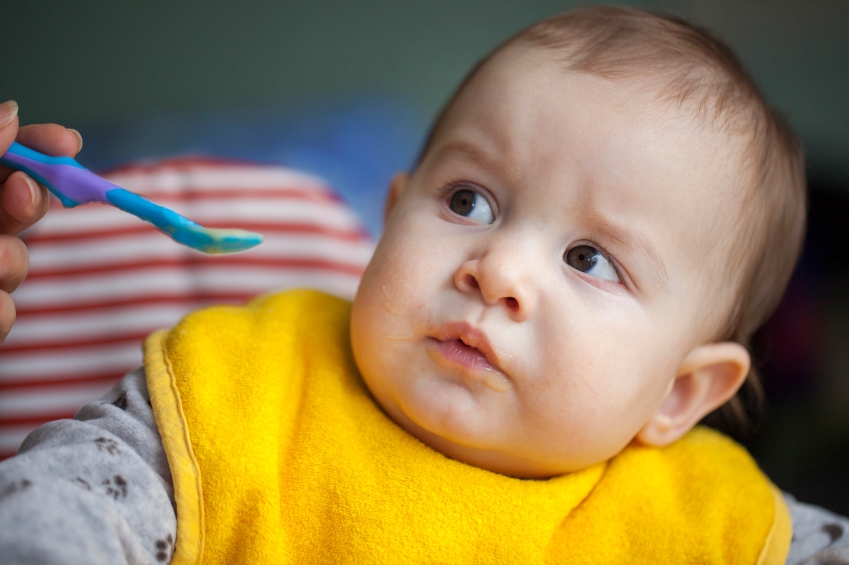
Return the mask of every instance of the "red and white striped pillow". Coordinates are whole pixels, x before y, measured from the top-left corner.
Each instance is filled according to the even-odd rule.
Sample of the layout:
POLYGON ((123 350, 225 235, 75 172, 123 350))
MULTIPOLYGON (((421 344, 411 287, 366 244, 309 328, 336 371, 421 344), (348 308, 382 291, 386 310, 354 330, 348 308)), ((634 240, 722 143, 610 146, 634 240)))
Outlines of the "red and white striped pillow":
POLYGON ((263 233, 265 240, 259 247, 237 255, 207 256, 178 245, 146 223, 108 206, 95 204, 67 210, 54 201, 47 216, 23 235, 30 252, 31 267, 27 279, 13 295, 18 311, 17 323, 0 350, 0 460, 14 454, 23 438, 38 425, 54 419, 71 417, 82 404, 105 393, 123 374, 141 363, 140 342, 151 330, 172 325, 187 311, 213 303, 241 303, 262 292, 293 287, 314 287, 350 299, 375 246, 357 217, 321 179, 288 168, 193 158, 124 167, 105 175, 113 183, 148 197, 208 227, 235 227, 263 233))

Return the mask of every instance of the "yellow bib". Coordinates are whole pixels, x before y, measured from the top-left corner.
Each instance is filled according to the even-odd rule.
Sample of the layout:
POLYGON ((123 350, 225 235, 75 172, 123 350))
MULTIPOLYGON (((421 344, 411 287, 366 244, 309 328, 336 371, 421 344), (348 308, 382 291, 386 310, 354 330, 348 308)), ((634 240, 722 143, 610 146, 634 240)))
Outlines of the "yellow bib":
POLYGON ((783 563, 790 543, 790 521, 781 497, 742 448, 714 432, 700 428, 666 449, 631 447, 612 460, 569 475, 541 481, 509 478, 451 460, 425 446, 389 420, 375 403, 356 370, 349 347, 348 326, 350 304, 313 291, 297 291, 258 299, 245 308, 217 307, 191 314, 172 330, 151 335, 144 348, 149 393, 174 480, 178 525, 174 563, 247 564, 393 564, 680 563, 783 563))

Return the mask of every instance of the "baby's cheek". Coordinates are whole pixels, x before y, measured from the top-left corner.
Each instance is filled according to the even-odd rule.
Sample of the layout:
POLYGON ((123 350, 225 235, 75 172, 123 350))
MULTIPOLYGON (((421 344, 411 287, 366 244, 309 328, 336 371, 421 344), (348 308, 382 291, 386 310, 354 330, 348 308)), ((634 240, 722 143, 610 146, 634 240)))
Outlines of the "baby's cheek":
POLYGON ((536 425, 558 431, 565 437, 579 445, 596 443, 602 446, 609 443, 615 446, 630 439, 627 435, 635 433, 644 412, 643 388, 640 377, 633 372, 633 364, 620 364, 617 357, 605 353, 604 349, 586 350, 587 344, 561 348, 540 370, 541 377, 535 382, 533 394, 529 401, 535 405, 529 412, 537 420, 536 425))

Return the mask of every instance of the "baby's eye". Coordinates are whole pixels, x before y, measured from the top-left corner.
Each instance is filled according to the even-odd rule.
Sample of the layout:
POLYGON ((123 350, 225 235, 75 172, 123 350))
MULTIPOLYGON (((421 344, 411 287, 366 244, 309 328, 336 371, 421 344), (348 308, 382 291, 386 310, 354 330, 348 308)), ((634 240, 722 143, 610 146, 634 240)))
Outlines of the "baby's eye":
POLYGON ((490 224, 494 222, 494 215, 487 199, 475 191, 468 189, 460 189, 452 194, 449 201, 449 208, 455 213, 481 223, 490 224))
POLYGON ((597 249, 589 245, 579 245, 568 250, 564 255, 564 261, 571 267, 579 271, 598 278, 615 282, 621 282, 618 274, 608 259, 597 249))

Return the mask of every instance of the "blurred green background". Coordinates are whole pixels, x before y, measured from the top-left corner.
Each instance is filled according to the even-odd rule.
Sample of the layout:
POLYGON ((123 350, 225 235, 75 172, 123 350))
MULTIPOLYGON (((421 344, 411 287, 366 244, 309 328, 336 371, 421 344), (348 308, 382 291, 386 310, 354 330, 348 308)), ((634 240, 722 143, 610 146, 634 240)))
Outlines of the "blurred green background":
MULTIPOLYGON (((380 93, 404 102, 423 129, 471 65, 504 38, 536 20, 584 4, 575 1, 437 0, 426 2, 400 2, 387 0, 288 2, 266 1, 145 2, 4 0, 2 9, 0 99, 17 99, 23 124, 52 120, 86 132, 129 122, 167 123, 169 115, 201 111, 211 115, 272 106, 301 107, 380 93)), ((849 167, 849 0, 659 0, 624 3, 672 12, 710 29, 733 47, 762 88, 769 102, 783 113, 805 142, 811 191, 811 232, 804 258, 787 298, 761 340, 770 403, 762 433, 745 441, 777 484, 804 499, 849 515, 849 167)))
MULTIPOLYGON (((206 2, 154 1, 141 2, 5 0, 0 45, 3 64, 0 98, 19 100, 23 122, 55 121, 79 128, 181 109, 218 109, 303 101, 377 91, 398 94, 410 102, 425 121, 430 118, 472 63, 503 39, 537 19, 586 3, 572 1, 438 0, 423 2, 385 0, 289 2, 274 1, 206 2)), ((711 29, 733 46, 771 100, 788 118, 806 142, 813 165, 849 176, 849 2, 840 0, 659 0, 625 3, 673 12, 711 29)))

